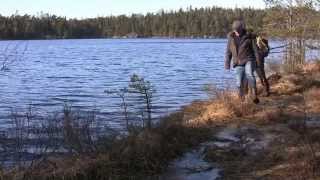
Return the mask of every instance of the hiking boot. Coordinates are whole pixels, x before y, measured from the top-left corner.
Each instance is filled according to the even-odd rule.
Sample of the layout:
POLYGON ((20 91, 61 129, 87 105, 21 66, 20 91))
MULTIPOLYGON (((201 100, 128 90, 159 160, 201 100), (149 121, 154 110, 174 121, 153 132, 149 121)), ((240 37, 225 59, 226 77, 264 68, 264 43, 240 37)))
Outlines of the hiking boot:
POLYGON ((266 79, 265 86, 265 96, 268 97, 270 96, 270 86, 267 80, 266 79))
POLYGON ((251 94, 250 92, 251 96, 252 100, 253 98, 253 103, 255 104, 259 104, 260 101, 257 95, 258 93, 257 92, 257 88, 255 87, 253 88, 251 88, 251 94))

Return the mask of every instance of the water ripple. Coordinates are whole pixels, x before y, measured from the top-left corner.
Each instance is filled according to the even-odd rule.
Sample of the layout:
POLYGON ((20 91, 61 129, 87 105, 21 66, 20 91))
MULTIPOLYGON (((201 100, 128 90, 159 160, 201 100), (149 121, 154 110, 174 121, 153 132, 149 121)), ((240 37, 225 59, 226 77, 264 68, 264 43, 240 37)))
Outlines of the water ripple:
MULTIPOLYGON (((165 39, 109 40, 98 39, 100 40, 63 40, 29 41, 29 46, 24 58, 13 66, 7 71, 1 72, 0 84, 2 88, 0 88, 0 110, 1 114, 0 121, 1 126, 7 122, 6 117, 10 108, 21 108, 26 107, 30 104, 48 112, 61 110, 65 102, 70 103, 76 108, 88 110, 98 109, 101 116, 106 115, 111 116, 109 124, 119 127, 119 119, 121 115, 119 106, 120 100, 103 92, 108 89, 118 89, 127 86, 130 76, 134 73, 143 76, 153 84, 157 90, 153 104, 155 117, 159 117, 169 113, 197 99, 203 99, 207 96, 202 90, 204 85, 209 83, 223 85, 225 81, 233 81, 233 73, 226 73, 223 69, 223 59, 226 40, 222 39, 211 40, 165 39)), ((7 42, 0 42, 0 48, 5 47, 7 42)), ((135 103, 137 99, 131 98, 130 103, 135 103)))

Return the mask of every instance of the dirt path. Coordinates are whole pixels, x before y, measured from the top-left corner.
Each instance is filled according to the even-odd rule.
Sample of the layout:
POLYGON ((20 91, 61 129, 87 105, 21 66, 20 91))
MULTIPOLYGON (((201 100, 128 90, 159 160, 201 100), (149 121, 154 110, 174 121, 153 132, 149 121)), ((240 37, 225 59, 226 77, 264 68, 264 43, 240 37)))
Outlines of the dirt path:
MULTIPOLYGON (((318 98, 320 94, 320 90, 317 84, 320 80, 314 79, 314 85, 308 81, 312 81, 304 76, 288 76, 273 84, 272 88, 273 94, 269 97, 265 98, 261 98, 261 103, 257 106, 247 105, 237 110, 241 113, 241 117, 236 117, 226 122, 213 134, 211 139, 204 143, 199 147, 187 153, 181 158, 173 162, 169 168, 165 179, 197 180, 232 179, 244 179, 248 180, 253 179, 303 179, 306 177, 313 177, 317 173, 313 170, 316 166, 315 162, 317 158, 317 148, 320 149, 320 142, 312 138, 320 139, 320 132, 317 127, 320 127, 320 99, 318 98), (303 85, 306 81, 308 85, 303 85), (314 86, 319 89, 314 89, 314 86)), ((221 117, 219 115, 228 113, 228 109, 221 111, 221 105, 207 103, 204 107, 195 106, 199 109, 195 118, 189 114, 186 116, 197 120, 196 122, 207 121, 211 124, 215 124, 216 120, 221 117)), ((227 107, 240 106, 231 102, 227 102, 227 107)))
POLYGON ((198 148, 184 154, 184 156, 171 163, 166 174, 161 178, 164 180, 212 180, 222 178, 223 172, 221 161, 227 162, 235 160, 239 156, 258 157, 266 151, 272 142, 281 137, 281 134, 289 130, 285 127, 268 127, 261 128, 253 125, 246 124, 240 127, 236 126, 232 126, 221 128, 217 133, 213 135, 211 140, 201 144, 198 148))

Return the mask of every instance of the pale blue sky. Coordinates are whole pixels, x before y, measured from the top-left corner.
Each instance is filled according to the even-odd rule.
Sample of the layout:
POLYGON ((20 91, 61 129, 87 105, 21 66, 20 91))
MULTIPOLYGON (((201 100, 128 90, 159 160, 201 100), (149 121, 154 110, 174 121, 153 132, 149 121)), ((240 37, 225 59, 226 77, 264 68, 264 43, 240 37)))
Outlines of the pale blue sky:
POLYGON ((110 15, 128 14, 137 13, 156 12, 161 9, 169 10, 174 9, 185 8, 191 5, 194 7, 217 6, 234 8, 235 7, 247 7, 264 8, 263 0, 0 0, 0 14, 5 15, 9 15, 13 14, 17 11, 21 14, 26 14, 24 13, 35 15, 41 11, 47 13, 59 15, 64 16, 81 18, 101 16, 110 15))

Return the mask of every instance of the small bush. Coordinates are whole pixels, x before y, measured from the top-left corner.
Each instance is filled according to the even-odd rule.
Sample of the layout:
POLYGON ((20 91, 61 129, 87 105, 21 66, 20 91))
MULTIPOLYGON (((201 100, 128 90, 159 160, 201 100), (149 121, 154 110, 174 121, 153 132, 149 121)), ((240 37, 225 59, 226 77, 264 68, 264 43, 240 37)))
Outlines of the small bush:
POLYGON ((207 86, 206 89, 207 93, 210 95, 212 103, 217 104, 221 104, 225 111, 229 113, 229 115, 233 115, 237 117, 242 117, 248 115, 250 115, 255 112, 256 108, 255 110, 256 105, 255 105, 250 101, 248 97, 244 100, 240 99, 235 91, 233 91, 229 88, 224 89, 220 89, 214 86, 207 86))

